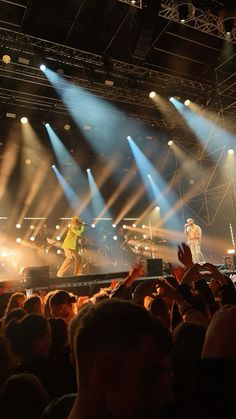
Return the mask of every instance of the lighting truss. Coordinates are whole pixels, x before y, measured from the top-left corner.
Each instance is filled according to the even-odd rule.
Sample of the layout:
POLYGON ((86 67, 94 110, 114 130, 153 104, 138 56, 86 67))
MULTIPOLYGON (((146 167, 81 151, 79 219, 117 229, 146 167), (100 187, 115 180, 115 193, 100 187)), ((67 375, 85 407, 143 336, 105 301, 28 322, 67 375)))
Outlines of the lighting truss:
MULTIPOLYGON (((213 14, 208 10, 202 10, 198 8, 195 8, 195 13, 191 19, 187 19, 184 25, 189 26, 199 31, 225 40, 226 39, 223 21, 222 17, 213 14)), ((159 16, 172 21, 180 23, 178 16, 177 9, 177 5, 175 6, 172 0, 162 0, 160 7, 159 16)), ((227 38, 228 42, 236 43, 236 27, 234 27, 231 33, 230 38, 227 38)), ((183 0, 182 4, 186 4, 185 0, 183 0)))
POLYGON ((117 0, 123 3, 127 4, 131 6, 136 7, 140 9, 144 8, 143 7, 143 3, 142 5, 143 1, 141 0, 117 0))
MULTIPOLYGON (((47 112, 47 116, 52 115, 68 115, 68 110, 61 100, 48 97, 44 96, 36 95, 15 90, 0 88, 0 103, 6 105, 19 108, 24 109, 45 113, 47 112)), ((154 116, 147 115, 143 113, 135 113, 129 112, 126 116, 126 118, 135 121, 137 121, 155 126, 162 128, 171 128, 175 125, 162 118, 157 115, 156 117, 154 116)), ((122 119, 125 114, 114 109, 113 113, 118 113, 122 119)))
MULTIPOLYGON (((65 64, 79 68, 85 68, 85 64, 92 65, 95 72, 104 72, 104 57, 88 52, 83 51, 70 47, 41 39, 3 28, 0 28, 0 47, 6 47, 11 50, 26 53, 32 58, 37 52, 44 55, 45 59, 57 62, 61 64, 65 64)), ((153 87, 162 89, 171 87, 182 90, 185 93, 193 92, 197 95, 201 95, 205 91, 209 89, 210 85, 208 84, 190 80, 168 74, 155 70, 150 67, 144 67, 127 63, 122 61, 111 59, 110 63, 112 68, 111 75, 122 78, 133 77, 137 80, 149 81, 153 87)))

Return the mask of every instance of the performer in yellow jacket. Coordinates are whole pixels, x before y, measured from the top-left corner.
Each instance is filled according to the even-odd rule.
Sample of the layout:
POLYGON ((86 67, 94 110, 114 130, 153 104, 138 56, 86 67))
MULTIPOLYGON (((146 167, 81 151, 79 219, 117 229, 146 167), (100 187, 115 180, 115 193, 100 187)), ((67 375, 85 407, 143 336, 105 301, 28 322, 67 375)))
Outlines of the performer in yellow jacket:
POLYGON ((79 244, 78 240, 81 236, 84 231, 84 226, 82 222, 79 217, 73 217, 71 224, 68 228, 67 234, 61 247, 64 249, 66 259, 64 261, 57 273, 57 277, 62 277, 74 262, 74 275, 78 275, 80 273, 79 260, 79 256, 78 252, 79 248, 79 244))

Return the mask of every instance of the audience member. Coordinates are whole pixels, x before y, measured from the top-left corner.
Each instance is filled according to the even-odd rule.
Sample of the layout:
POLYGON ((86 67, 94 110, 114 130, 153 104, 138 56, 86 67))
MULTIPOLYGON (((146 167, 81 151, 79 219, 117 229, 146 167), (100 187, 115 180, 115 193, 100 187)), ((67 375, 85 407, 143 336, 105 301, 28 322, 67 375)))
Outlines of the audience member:
POLYGON ((43 303, 41 297, 37 295, 33 295, 29 297, 28 297, 26 301, 24 303, 24 308, 28 314, 34 313, 39 314, 43 314, 43 303))
POLYGON ((31 374, 18 374, 10 377, 3 386, 0 392, 0 417, 3 419, 39 419, 44 409, 47 405, 49 400, 46 392, 42 384, 38 378, 31 374))
POLYGON ((89 417, 98 418, 134 418, 138 419, 150 417, 159 417, 174 399, 174 395, 172 387, 172 375, 171 358, 173 347, 171 336, 167 329, 159 320, 152 317, 145 309, 129 302, 112 299, 92 306, 81 318, 77 332, 75 353, 76 357, 78 386, 79 392, 68 419, 89 417))

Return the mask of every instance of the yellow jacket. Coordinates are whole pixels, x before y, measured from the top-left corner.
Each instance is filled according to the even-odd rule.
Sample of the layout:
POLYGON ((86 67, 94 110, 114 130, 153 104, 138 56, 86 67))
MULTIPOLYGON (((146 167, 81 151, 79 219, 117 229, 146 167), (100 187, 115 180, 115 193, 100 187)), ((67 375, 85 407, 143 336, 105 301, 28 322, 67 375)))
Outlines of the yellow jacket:
POLYGON ((84 231, 84 227, 82 224, 79 228, 77 225, 73 225, 73 223, 68 229, 67 234, 62 245, 62 248, 65 249, 69 249, 73 250, 78 251, 79 247, 78 239, 82 234, 84 231))

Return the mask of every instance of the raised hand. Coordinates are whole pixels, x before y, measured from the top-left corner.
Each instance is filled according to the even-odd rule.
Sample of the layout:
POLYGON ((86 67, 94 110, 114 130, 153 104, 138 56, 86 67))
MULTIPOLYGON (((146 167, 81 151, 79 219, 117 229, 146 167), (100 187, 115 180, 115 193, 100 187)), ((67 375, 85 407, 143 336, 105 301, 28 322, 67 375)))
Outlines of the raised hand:
POLYGON ((178 245, 178 251, 177 256, 178 254, 178 259, 185 267, 189 267, 193 265, 193 261, 191 252, 190 247, 186 244, 185 243, 181 243, 181 245, 178 245))
POLYGON ((203 267, 207 269, 206 270, 210 272, 213 278, 219 281, 220 285, 224 285, 227 284, 227 281, 225 277, 218 269, 215 265, 209 263, 205 263, 204 265, 203 263, 203 267))
POLYGON ((183 283, 182 282, 182 279, 185 273, 185 269, 181 266, 180 265, 176 266, 171 266, 171 272, 174 277, 175 277, 179 284, 183 283))

